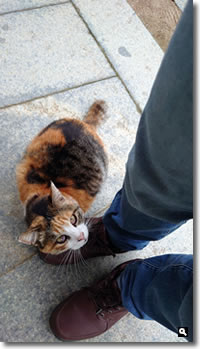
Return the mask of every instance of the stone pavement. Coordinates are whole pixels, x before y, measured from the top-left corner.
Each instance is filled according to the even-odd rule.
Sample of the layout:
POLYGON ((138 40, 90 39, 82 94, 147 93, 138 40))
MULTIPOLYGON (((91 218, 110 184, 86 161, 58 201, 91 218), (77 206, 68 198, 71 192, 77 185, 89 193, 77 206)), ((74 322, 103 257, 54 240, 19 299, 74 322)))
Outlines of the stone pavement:
MULTIPOLYGON (((55 0, 0 0, 0 115, 1 131, 0 234, 1 244, 0 277, 1 291, 0 308, 0 340, 4 342, 37 342, 60 343, 49 330, 48 319, 54 307, 72 292, 83 286, 87 286, 122 262, 132 258, 140 258, 169 253, 192 253, 192 222, 187 223, 173 234, 160 241, 152 243, 142 251, 132 252, 115 257, 95 258, 86 262, 87 266, 58 267, 44 264, 38 257, 36 250, 17 243, 18 236, 25 228, 23 217, 23 209, 19 201, 15 179, 15 168, 27 144, 38 131, 53 120, 69 116, 81 119, 88 108, 95 99, 104 99, 108 105, 108 118, 99 130, 107 148, 109 159, 109 173, 108 178, 88 215, 101 215, 109 205, 116 191, 120 189, 125 171, 125 165, 129 151, 134 141, 140 116, 147 100, 156 74, 163 56, 163 52, 132 9, 125 0, 73 0, 69 1, 55 0)), ((139 320, 129 314, 103 335, 83 342, 180 342, 184 340, 155 322, 139 320)))

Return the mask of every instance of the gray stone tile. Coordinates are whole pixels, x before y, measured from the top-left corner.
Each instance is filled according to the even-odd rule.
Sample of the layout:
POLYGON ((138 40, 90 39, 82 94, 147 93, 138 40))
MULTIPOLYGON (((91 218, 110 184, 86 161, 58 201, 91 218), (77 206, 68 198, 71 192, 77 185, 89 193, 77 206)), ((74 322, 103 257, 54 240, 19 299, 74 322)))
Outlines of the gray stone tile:
POLYGON ((5 0, 0 0, 0 14, 6 13, 8 12, 17 11, 43 6, 52 5, 56 4, 65 3, 69 1, 59 0, 5 0))
POLYGON ((175 0, 175 2, 179 8, 183 11, 186 5, 188 0, 175 0))
POLYGON ((103 54, 92 37, 71 4, 71 2, 66 4, 46 7, 23 12, 19 12, 1 16, 0 37, 0 48, 1 52, 0 61, 0 85, 4 87, 1 92, 0 101, 0 106, 13 104, 51 93, 88 82, 97 80, 114 75, 113 72, 103 54))
MULTIPOLYGON (((125 255, 116 257, 97 258, 88 261, 87 268, 80 265, 78 270, 76 266, 66 267, 67 266, 58 267, 45 264, 36 256, 13 271, 1 277, 1 295, 0 304, 1 308, 0 321, 1 325, 0 332, 0 337, 3 342, 42 343, 58 343, 59 341, 51 332, 48 321, 49 317, 55 306, 67 297, 74 291, 86 286, 90 285, 113 269, 114 267, 127 259, 133 258, 133 253, 130 252, 125 255)), ((82 342, 165 342, 176 342, 181 341, 176 335, 153 321, 145 321, 139 320, 129 314, 107 332, 95 338, 81 341, 82 342)))
POLYGON ((163 52, 141 21, 126 1, 116 0, 109 1, 105 0, 72 0, 77 7, 93 33, 105 51, 106 54, 121 77, 138 104, 143 109, 150 93, 153 82, 158 71, 159 66, 163 56, 163 52))

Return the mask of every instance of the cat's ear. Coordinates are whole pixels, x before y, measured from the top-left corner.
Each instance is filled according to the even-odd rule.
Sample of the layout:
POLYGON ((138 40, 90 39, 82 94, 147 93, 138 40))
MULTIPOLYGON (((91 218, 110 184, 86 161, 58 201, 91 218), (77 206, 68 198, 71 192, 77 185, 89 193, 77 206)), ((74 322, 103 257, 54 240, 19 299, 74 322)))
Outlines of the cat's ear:
POLYGON ((62 208, 66 203, 66 199, 65 197, 54 184, 51 180, 51 197, 53 206, 57 208, 58 209, 62 208))
POLYGON ((36 242, 38 241, 38 234, 40 233, 34 230, 29 229, 25 232, 21 233, 18 239, 19 242, 24 244, 29 245, 36 246, 36 242))
POLYGON ((41 239, 42 234, 41 233, 44 229, 42 222, 44 218, 39 216, 35 218, 30 226, 26 232, 21 233, 18 239, 18 241, 22 243, 27 245, 38 246, 38 241, 42 240, 41 239))

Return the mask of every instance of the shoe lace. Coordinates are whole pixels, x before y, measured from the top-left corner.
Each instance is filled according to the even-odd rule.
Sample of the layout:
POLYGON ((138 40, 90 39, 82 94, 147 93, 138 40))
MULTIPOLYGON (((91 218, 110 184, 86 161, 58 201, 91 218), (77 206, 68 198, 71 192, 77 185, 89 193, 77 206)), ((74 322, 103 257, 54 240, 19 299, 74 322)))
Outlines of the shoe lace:
POLYGON ((106 311, 111 313, 114 311, 112 310, 117 310, 121 309, 122 305, 121 299, 120 292, 117 287, 112 287, 110 281, 105 280, 105 281, 101 287, 97 286, 97 288, 90 289, 90 293, 97 307, 96 315, 99 315, 104 316, 106 311))

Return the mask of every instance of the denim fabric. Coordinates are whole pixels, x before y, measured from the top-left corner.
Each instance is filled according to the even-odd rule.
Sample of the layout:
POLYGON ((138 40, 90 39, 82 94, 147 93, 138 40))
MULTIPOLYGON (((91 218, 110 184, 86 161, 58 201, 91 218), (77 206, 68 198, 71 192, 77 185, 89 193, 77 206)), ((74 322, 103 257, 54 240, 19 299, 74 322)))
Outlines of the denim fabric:
POLYGON ((193 183, 192 179, 193 161, 193 146, 192 137, 193 123, 192 119, 193 115, 193 13, 192 0, 189 1, 174 34, 163 60, 155 81, 147 104, 141 118, 137 133, 135 145, 130 152, 127 165, 126 176, 124 184, 126 192, 127 198, 131 206, 148 215, 156 218, 174 223, 178 223, 183 220, 192 218, 193 196, 193 183))
MULTIPOLYGON (((118 249, 125 251, 144 248, 148 243, 162 238, 172 232, 189 219, 193 218, 192 172, 192 75, 193 45, 192 41, 193 31, 193 11, 192 0, 189 0, 184 12, 170 43, 153 86, 148 102, 142 115, 137 134, 135 143, 129 155, 123 188, 116 195, 111 206, 104 216, 103 220, 111 243, 118 249)), ((125 268, 118 281, 121 290, 123 305, 139 319, 152 319, 177 333, 177 328, 184 326, 189 327, 189 340, 192 340, 192 263, 193 259, 191 255, 176 255, 170 254, 146 259, 141 262, 132 263, 125 268)))
POLYGON ((188 327, 188 335, 187 340, 192 341, 193 335, 193 320, 192 303, 193 299, 192 295, 193 265, 193 259, 191 255, 183 255, 169 254, 150 258, 137 262, 129 264, 121 274, 118 283, 121 290, 122 302, 124 306, 134 315, 139 319, 155 320, 169 329, 178 334, 178 327, 188 327))
POLYGON ((109 238, 112 245, 118 249, 125 251, 136 250, 142 249, 147 246, 150 241, 154 241, 159 240, 166 236, 175 230, 187 221, 183 221, 176 224, 174 224, 166 221, 162 221, 158 219, 146 215, 140 212, 131 206, 130 205, 126 197, 126 193, 123 187, 116 195, 110 207, 104 216, 103 219, 104 224, 109 234, 109 238))
MULTIPOLYGON (((119 279, 119 286, 121 291, 122 303, 132 314, 141 319, 155 320, 169 329, 177 333, 179 327, 186 326, 189 330, 187 340, 192 341, 193 331, 192 315, 193 311, 193 296, 192 289, 193 285, 192 272, 192 267, 193 257, 190 255, 176 255, 170 254, 146 259, 140 262, 132 263, 125 268, 119 279)), ((159 240, 166 236, 185 223, 185 221, 174 224, 156 219, 140 212, 129 205, 124 188, 116 194, 111 206, 104 216, 103 219, 111 244, 118 250, 126 251, 143 249, 151 241, 159 240)))

